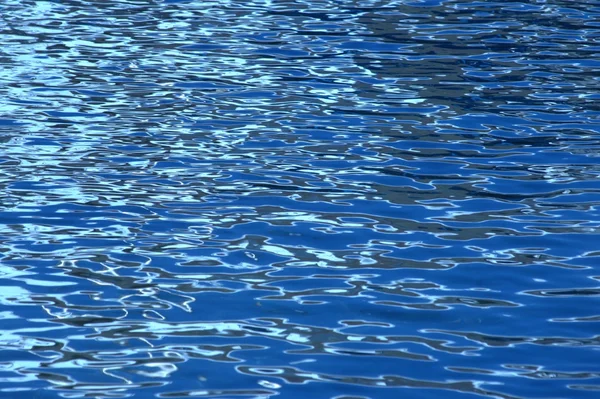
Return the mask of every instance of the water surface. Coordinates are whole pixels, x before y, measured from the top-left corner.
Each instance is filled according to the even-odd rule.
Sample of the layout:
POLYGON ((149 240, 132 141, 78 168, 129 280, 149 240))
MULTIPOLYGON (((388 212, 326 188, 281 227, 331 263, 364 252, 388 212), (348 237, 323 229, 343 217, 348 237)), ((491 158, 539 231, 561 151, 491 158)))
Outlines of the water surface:
POLYGON ((466 1, 462 0, 338 1, 4 0, 0 6, 0 392, 1 398, 276 398, 596 398, 600 389, 600 270, 600 1, 466 1))

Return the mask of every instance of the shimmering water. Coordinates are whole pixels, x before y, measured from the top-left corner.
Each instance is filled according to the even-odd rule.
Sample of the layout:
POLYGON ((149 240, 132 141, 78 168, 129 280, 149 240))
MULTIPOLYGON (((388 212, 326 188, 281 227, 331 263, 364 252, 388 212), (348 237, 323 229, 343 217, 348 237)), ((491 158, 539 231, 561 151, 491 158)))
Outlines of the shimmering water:
POLYGON ((180 398, 184 397, 255 398, 597 398, 600 382, 600 0, 483 1, 445 0, 358 1, 2 0, 0 10, 0 398, 180 398))

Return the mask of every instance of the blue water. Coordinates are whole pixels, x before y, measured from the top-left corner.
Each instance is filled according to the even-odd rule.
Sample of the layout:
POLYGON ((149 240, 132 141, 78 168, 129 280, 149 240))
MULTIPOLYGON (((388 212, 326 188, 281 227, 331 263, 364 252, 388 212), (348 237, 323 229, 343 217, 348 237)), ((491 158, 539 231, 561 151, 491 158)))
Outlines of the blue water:
POLYGON ((0 398, 378 398, 598 398, 600 388, 600 0, 513 1, 421 0, 358 1, 2 0, 0 12, 0 398))

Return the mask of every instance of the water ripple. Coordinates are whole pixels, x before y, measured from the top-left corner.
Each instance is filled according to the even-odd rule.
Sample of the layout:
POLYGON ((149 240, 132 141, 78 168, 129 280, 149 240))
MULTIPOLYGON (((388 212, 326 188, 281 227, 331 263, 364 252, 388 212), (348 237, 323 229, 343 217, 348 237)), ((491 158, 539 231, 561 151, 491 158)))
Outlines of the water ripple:
POLYGON ((596 398, 600 385, 598 321, 600 202, 600 94, 600 2, 596 0, 481 1, 443 0, 269 1, 111 0, 5 1, 0 6, 0 320, 0 396, 13 399, 29 394, 51 398, 324 397, 339 399, 415 397, 596 398))

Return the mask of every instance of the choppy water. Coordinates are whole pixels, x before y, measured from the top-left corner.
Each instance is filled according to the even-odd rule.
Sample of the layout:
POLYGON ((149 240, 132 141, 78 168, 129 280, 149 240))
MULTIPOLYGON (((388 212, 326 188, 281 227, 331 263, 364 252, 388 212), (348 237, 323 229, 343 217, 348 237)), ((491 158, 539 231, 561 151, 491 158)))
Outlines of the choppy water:
POLYGON ((3 0, 0 7, 0 398, 246 397, 251 398, 596 398, 600 389, 600 105, 600 1, 416 1, 205 1, 157 0, 51 1, 3 0))

